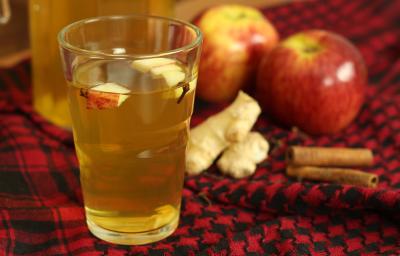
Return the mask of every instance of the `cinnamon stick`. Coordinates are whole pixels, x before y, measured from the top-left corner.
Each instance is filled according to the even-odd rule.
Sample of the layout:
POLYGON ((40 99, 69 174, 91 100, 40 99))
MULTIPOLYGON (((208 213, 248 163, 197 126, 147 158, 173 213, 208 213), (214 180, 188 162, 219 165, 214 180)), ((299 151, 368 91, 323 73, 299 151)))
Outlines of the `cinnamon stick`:
POLYGON ((292 146, 288 148, 286 156, 287 163, 290 165, 301 166, 321 166, 340 167, 363 166, 369 166, 373 164, 373 155, 371 150, 363 148, 338 148, 316 147, 312 147, 292 146))
POLYGON ((292 177, 296 177, 301 180, 301 179, 305 179, 317 181, 322 181, 359 186, 366 187, 375 188, 380 180, 376 174, 367 173, 362 171, 353 169, 335 168, 320 167, 302 166, 288 166, 286 170, 288 175, 292 177))

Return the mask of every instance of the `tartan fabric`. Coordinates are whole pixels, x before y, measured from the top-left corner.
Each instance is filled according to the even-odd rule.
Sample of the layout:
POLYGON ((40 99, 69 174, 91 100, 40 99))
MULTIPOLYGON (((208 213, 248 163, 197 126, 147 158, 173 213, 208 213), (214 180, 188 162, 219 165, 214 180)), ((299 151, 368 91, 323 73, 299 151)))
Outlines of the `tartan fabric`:
MULTIPOLYGON (((79 171, 70 134, 48 123, 32 110, 30 87, 30 62, 24 62, 9 70, 0 70, 0 255, 354 255, 400 255, 400 48, 400 1, 362 1, 334 0, 301 2, 263 10, 267 17, 275 23, 283 38, 302 29, 319 28, 331 30, 346 36, 358 46, 366 61, 369 72, 369 84, 366 103, 356 121, 343 131, 333 136, 309 137, 303 134, 278 127, 262 116, 257 123, 255 129, 263 133, 273 145, 269 160, 260 165, 255 174, 249 178, 236 180, 220 175, 214 166, 201 176, 185 178, 180 226, 174 234, 165 240, 150 245, 138 246, 111 245, 92 236, 86 227, 79 181, 79 171), (379 175, 380 183, 378 188, 370 189, 339 185, 296 181, 285 176, 284 151, 288 145, 307 145, 369 147, 375 152, 375 164, 365 170, 379 175)), ((191 125, 196 125, 210 115, 220 110, 222 106, 211 105, 198 101, 191 125)))

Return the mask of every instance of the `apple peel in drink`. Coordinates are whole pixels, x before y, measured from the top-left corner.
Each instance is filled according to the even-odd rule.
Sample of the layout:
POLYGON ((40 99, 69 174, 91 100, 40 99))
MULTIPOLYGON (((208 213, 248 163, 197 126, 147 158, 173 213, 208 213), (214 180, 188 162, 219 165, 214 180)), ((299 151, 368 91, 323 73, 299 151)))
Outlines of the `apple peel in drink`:
POLYGON ((122 86, 115 83, 104 83, 106 84, 101 84, 93 87, 89 89, 81 89, 81 95, 87 99, 87 103, 86 105, 87 109, 111 109, 119 107, 129 96, 130 90, 122 86))

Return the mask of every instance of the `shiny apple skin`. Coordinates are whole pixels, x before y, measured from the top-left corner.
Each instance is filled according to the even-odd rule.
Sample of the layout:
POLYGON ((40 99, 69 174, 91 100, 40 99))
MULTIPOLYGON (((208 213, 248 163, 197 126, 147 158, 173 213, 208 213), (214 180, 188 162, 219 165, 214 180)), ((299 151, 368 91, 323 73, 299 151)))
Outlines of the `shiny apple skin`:
POLYGON ((234 99, 240 90, 255 83, 256 73, 259 64, 263 55, 273 49, 277 44, 279 40, 279 35, 274 27, 258 10, 251 7, 238 5, 221 5, 213 7, 206 11, 197 19, 195 23, 203 33, 204 38, 201 58, 199 66, 199 73, 197 87, 197 96, 209 102, 228 102, 234 99))
POLYGON ((362 56, 355 46, 342 36, 327 31, 317 30, 301 31, 301 37, 310 39, 316 43, 317 52, 312 53, 313 49, 301 46, 303 42, 298 42, 297 49, 286 42, 288 39, 281 43, 269 54, 264 57, 259 67, 257 81, 257 96, 264 110, 273 118, 283 124, 290 127, 296 126, 301 130, 311 135, 333 134, 338 132, 350 124, 359 112, 364 100, 367 81, 367 71, 362 56))

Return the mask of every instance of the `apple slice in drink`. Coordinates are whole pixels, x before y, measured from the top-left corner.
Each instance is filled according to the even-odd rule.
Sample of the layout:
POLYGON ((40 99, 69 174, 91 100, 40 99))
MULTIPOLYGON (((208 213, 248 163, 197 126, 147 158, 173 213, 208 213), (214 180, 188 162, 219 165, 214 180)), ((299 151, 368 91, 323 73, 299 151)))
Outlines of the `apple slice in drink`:
POLYGON ((188 92, 190 88, 190 84, 180 84, 184 82, 185 78, 185 73, 182 71, 174 70, 176 71, 170 70, 172 71, 167 71, 161 74, 161 77, 164 81, 167 86, 171 88, 171 90, 168 90, 165 95, 165 98, 170 98, 177 99, 179 104, 182 99, 184 95, 188 92), (175 87, 178 86, 179 85, 179 87, 175 87))
MULTIPOLYGON (((151 73, 154 78, 162 78, 167 86, 169 87, 173 87, 177 85, 181 82, 185 80, 185 74, 180 66, 176 64, 170 64, 166 65, 155 67, 150 70, 151 73)), ((177 91, 179 90, 174 90, 177 91)), ((180 92, 179 95, 181 94, 180 92)))
POLYGON ((86 105, 87 109, 111 109, 119 107, 129 96, 128 94, 130 90, 120 85, 113 83, 107 83, 101 84, 96 86, 89 89, 81 89, 81 95, 87 99, 86 105))
POLYGON ((150 58, 148 59, 140 59, 132 61, 131 67, 136 70, 141 71, 139 72, 145 73, 156 67, 162 66, 170 64, 175 64, 176 62, 176 60, 168 58, 150 58))
POLYGON ((182 71, 174 70, 171 71, 167 71, 160 74, 162 75, 160 75, 164 80, 167 86, 169 87, 173 87, 177 85, 185 79, 185 75, 182 71))
MULTIPOLYGON (((150 59, 142 59, 136 60, 132 62, 131 67, 136 70, 143 73, 150 73, 153 79, 161 79, 167 87, 174 87, 185 80, 185 74, 182 68, 178 63, 178 61, 173 59, 167 58, 152 58, 150 59)), ((184 89, 178 88, 173 89, 172 99, 173 98, 179 99, 182 95, 184 89)), ((171 97, 171 93, 168 91, 168 98, 171 97)))
POLYGON ((157 77, 167 72, 178 71, 182 71, 182 67, 176 64, 168 64, 166 65, 158 66, 151 69, 150 71, 153 77, 157 77))

